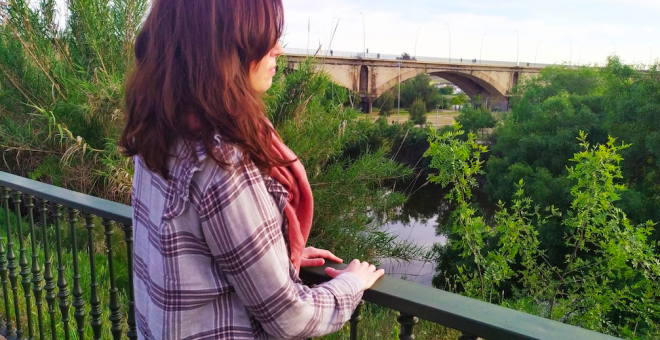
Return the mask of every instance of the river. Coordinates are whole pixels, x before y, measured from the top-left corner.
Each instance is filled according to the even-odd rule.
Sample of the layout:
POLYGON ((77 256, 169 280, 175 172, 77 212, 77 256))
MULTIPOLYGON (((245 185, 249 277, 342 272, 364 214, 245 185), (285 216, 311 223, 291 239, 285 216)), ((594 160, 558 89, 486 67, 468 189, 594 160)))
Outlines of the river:
MULTIPOLYGON (((448 189, 443 189, 437 184, 415 185, 411 183, 404 185, 411 187, 403 191, 409 194, 408 201, 402 206, 398 208, 400 214, 392 218, 383 226, 383 230, 389 231, 401 241, 408 241, 419 246, 431 248, 436 243, 443 245, 447 243, 447 236, 438 232, 438 227, 441 223, 445 226, 454 207, 445 199, 448 189)), ((430 286, 434 275, 435 263, 416 260, 410 262, 398 261, 390 259, 381 260, 382 266, 386 271, 387 275, 430 286)), ((486 215, 486 221, 491 220, 493 215, 496 210, 496 206, 488 201, 484 192, 474 192, 476 200, 486 215)))

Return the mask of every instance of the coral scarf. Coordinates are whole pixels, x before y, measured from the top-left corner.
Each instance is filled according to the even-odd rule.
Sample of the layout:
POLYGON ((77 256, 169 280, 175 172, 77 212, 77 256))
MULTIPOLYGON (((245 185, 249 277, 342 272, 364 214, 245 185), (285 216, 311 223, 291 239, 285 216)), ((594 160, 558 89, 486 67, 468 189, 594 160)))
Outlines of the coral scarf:
POLYGON ((302 164, 294 153, 273 132, 271 150, 278 156, 286 160, 296 160, 288 166, 278 166, 271 169, 270 175, 284 187, 288 192, 288 197, 284 212, 288 222, 288 228, 290 252, 290 259, 298 273, 300 269, 301 257, 310 232, 313 215, 313 198, 311 189, 306 172, 302 164))

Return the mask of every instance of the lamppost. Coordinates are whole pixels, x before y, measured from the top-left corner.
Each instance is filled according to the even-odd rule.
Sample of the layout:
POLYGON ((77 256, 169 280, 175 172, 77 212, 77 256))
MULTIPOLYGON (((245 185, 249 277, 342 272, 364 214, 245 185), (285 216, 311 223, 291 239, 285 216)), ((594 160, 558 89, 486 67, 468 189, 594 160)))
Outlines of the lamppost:
POLYGON ((569 68, 570 68, 572 61, 572 37, 569 37, 570 42, 570 46, 569 63, 569 68))
POLYGON ((332 17, 331 25, 330 30, 330 36, 328 46, 326 51, 326 55, 328 54, 331 49, 331 45, 333 40, 334 34, 333 30, 334 20, 336 18, 338 19, 337 26, 340 19, 339 17, 332 17))
POLYGON ((584 43, 581 47, 578 61, 578 67, 580 66, 582 51, 583 51, 583 47, 586 45, 584 43))
POLYGON ((400 97, 401 91, 400 87, 401 83, 401 62, 397 62, 398 68, 399 68, 398 85, 398 92, 397 111, 397 124, 399 124, 400 106, 400 97))
POLYGON ((438 104, 436 104, 436 122, 435 126, 437 130, 438 124, 438 114, 440 105, 438 104))
POLYGON ((484 34, 482 40, 480 51, 480 54, 479 63, 482 63, 482 54, 483 46, 485 38, 485 36, 488 34, 484 34))
POLYGON ((449 43, 449 55, 448 62, 451 63, 451 36, 450 27, 447 22, 445 25, 446 25, 448 29, 449 43))
POLYGON ((650 69, 652 64, 652 51, 651 47, 648 47, 649 51, 649 62, 648 69, 650 69))
POLYGON ((542 43, 542 39, 540 40, 539 41, 537 45, 536 54, 535 52, 534 66, 536 66, 536 62, 539 48, 540 46, 541 41, 542 43))
POLYGON ((361 16, 362 16, 363 26, 363 50, 364 56, 366 59, 366 33, 364 17, 363 12, 360 12, 361 16))
POLYGON ((516 66, 519 66, 519 36, 518 31, 515 31, 517 38, 517 51, 516 66))
POLYGON ((418 38, 419 32, 421 28, 421 26, 419 26, 416 35, 415 46, 414 51, 413 58, 416 58, 416 51, 418 38))

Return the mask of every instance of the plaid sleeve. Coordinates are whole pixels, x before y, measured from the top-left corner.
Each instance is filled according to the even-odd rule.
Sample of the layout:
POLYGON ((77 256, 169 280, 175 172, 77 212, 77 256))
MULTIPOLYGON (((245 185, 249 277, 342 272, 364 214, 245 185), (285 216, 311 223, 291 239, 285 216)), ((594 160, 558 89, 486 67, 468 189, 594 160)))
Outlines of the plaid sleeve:
POLYGON ((362 296, 361 281, 354 275, 345 273, 330 281, 313 288, 294 282, 291 276, 291 266, 280 225, 282 217, 272 197, 267 190, 260 172, 253 163, 245 164, 241 162, 230 171, 219 170, 212 184, 206 190, 198 208, 203 232, 218 269, 224 273, 249 313, 258 320, 266 331, 273 336, 286 339, 316 337, 337 331, 347 322, 362 296))

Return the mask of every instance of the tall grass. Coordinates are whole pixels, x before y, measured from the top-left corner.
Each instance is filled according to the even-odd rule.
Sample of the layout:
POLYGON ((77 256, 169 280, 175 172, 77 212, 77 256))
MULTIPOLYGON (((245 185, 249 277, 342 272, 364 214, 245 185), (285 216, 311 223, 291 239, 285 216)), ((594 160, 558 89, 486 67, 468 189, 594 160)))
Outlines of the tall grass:
POLYGON ((130 185, 130 171, 127 161, 117 155, 115 141, 123 123, 124 111, 122 107, 124 75, 132 62, 132 43, 148 4, 148 0, 105 1, 101 0, 67 1, 65 11, 58 14, 55 0, 42 0, 35 6, 24 0, 10 0, 3 9, 9 19, 0 29, 0 149, 2 153, 2 168, 21 175, 56 184, 79 191, 127 202, 130 185), (68 18, 61 26, 59 16, 68 18))

